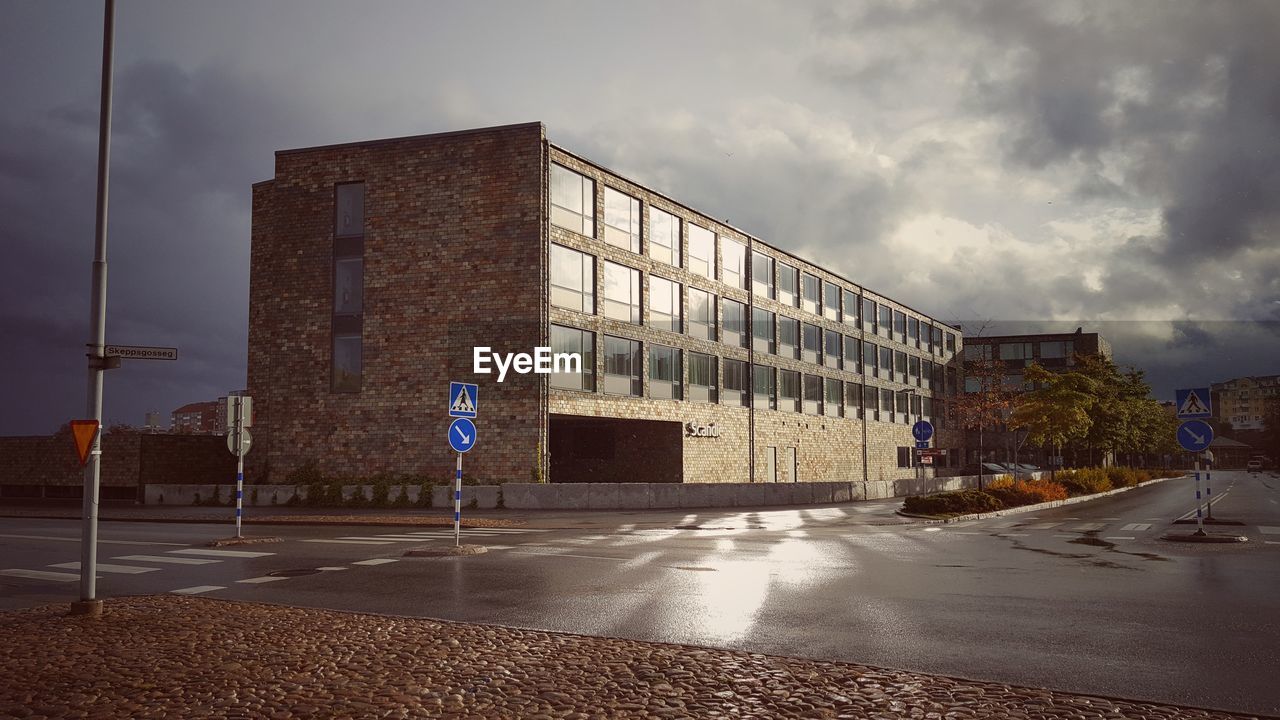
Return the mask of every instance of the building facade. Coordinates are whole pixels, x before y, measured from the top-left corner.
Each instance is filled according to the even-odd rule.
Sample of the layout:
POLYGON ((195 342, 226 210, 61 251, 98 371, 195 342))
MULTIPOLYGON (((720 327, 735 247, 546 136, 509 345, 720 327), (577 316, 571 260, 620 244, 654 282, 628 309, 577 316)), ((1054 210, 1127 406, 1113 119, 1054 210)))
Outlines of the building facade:
POLYGON ((217 432, 218 423, 217 419, 218 411, 216 402, 208 401, 187 404, 171 412, 170 432, 182 434, 213 434, 217 432))
POLYGON ((1234 432, 1244 432, 1261 431, 1265 429, 1264 423, 1269 408, 1280 402, 1280 376, 1245 376, 1211 384, 1212 408, 1215 419, 1222 423, 1229 423, 1234 432))
POLYGON ((464 472, 485 481, 620 482, 767 482, 881 479, 911 476, 912 422, 926 418, 938 428, 935 447, 957 448, 959 437, 946 423, 947 395, 959 392, 960 331, 548 142, 542 124, 533 124, 278 152, 274 179, 254 185, 248 393, 255 398, 255 454, 276 478, 311 461, 333 474, 451 474, 455 460, 446 443, 448 383, 455 380, 480 384, 477 446, 465 457, 464 472), (547 347, 583 358, 582 372, 476 374, 476 347, 499 353, 529 353, 547 347))

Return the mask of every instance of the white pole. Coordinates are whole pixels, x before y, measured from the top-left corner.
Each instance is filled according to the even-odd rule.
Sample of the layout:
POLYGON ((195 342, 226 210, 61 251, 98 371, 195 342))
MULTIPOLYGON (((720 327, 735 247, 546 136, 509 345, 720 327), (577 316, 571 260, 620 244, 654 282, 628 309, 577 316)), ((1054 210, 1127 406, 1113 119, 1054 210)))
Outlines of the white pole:
POLYGON ((232 401, 234 409, 234 437, 236 449, 237 464, 236 481, 236 509, 235 516, 236 538, 242 538, 242 516, 243 480, 243 398, 237 397, 232 401))
POLYGON ((1196 510, 1198 530, 1196 534, 1200 535, 1204 535, 1201 498, 1200 483, 1200 459, 1198 453, 1195 458, 1194 471, 1196 490, 1196 494, 1197 506, 1196 510))
POLYGON ((1211 476, 1212 460, 1205 458, 1205 465, 1206 495, 1207 516, 1209 520, 1212 520, 1212 508, 1211 485, 1211 476))
POLYGON ((461 500, 462 478, 462 454, 460 451, 457 455, 456 472, 455 498, 455 514, 454 518, 455 540, 455 547, 460 546, 460 512, 461 500))

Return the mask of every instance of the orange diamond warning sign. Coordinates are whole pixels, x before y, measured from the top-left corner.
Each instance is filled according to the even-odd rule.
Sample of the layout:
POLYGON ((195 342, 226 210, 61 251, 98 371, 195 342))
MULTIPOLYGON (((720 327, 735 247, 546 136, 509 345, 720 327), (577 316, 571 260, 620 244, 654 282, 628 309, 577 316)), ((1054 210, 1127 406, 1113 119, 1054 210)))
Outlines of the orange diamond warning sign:
POLYGON ((86 464, 91 446, 99 430, 100 424, 98 420, 71 420, 70 425, 79 459, 82 466, 86 464))

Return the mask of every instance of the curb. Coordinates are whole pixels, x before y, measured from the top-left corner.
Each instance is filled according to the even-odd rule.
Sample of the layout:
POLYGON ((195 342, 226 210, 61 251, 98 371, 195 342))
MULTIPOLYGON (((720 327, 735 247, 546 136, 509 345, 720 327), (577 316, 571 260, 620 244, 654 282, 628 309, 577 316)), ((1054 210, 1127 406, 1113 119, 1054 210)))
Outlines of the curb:
POLYGON ((261 544, 278 543, 283 541, 280 537, 268 536, 244 536, 240 537, 221 538, 210 541, 205 546, 213 548, 228 546, 253 545, 261 544))
POLYGON ((403 552, 402 557, 450 557, 479 555, 487 553, 487 547, 480 545, 462 545, 442 548, 434 547, 410 549, 403 552))
POLYGON ((1248 542, 1247 536, 1229 535, 1213 535, 1209 534, 1201 535, 1192 534, 1182 535, 1171 535, 1167 534, 1159 538, 1162 540, 1176 542, 1211 544, 1240 543, 1248 542))
POLYGON ((989 512, 965 514, 943 519, 937 517, 909 514, 899 511, 895 511, 898 515, 915 519, 923 519, 923 524, 947 524, 964 521, 985 519, 1055 508, 1089 501, 1126 492, 1168 480, 1181 479, 1190 476, 1184 475, 1176 477, 1155 479, 1143 482, 1131 487, 1119 488, 1089 495, 1080 496, 1063 500, 1046 502, 989 512))

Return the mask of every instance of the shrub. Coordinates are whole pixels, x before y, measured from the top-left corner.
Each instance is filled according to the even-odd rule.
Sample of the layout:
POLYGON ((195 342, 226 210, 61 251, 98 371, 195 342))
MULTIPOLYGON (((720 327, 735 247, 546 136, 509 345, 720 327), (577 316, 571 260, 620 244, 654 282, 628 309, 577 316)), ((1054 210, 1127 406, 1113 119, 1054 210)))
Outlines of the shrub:
POLYGON ((1131 468, 1114 466, 1106 468, 1105 472, 1112 485, 1117 488, 1124 487, 1133 487, 1138 483, 1137 474, 1131 468))
POLYGON ((417 504, 419 507, 428 508, 432 507, 432 494, 433 488, 431 484, 425 480, 419 483, 419 494, 417 504))
POLYGON ((996 476, 986 484, 986 489, 1004 489, 1012 487, 1014 483, 1012 476, 1005 474, 996 476))
POLYGON ((324 481, 324 478, 315 460, 295 468, 286 475, 284 484, 303 485, 309 485, 324 481))
POLYGON ((375 507, 386 507, 389 502, 390 485, 393 478, 385 473, 380 473, 371 478, 372 484, 372 496, 370 504, 375 507))
POLYGON ((1066 499, 1068 495, 1067 488, 1062 484, 1048 480, 1036 481, 1017 480, 1010 486, 989 490, 990 494, 996 497, 1007 507, 1012 507, 1066 499))
POLYGON ((1075 470, 1061 472, 1057 474, 1058 482, 1065 486, 1070 495, 1085 495, 1098 493, 1112 489, 1111 481, 1103 470, 1098 468, 1084 468, 1075 470))
POLYGON ((928 515, 963 514, 978 512, 989 512, 1002 509, 1003 505, 997 498, 987 492, 974 489, 968 489, 923 496, 910 496, 904 501, 903 510, 909 513, 928 515))

